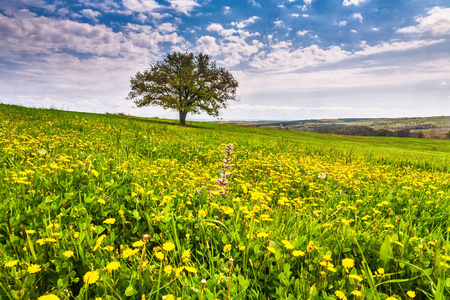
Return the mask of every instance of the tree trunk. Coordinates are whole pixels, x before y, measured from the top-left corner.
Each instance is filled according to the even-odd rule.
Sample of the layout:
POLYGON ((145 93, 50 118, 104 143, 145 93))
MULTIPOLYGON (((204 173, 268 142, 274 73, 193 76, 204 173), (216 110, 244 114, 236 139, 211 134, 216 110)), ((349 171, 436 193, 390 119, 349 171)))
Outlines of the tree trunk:
POLYGON ((180 125, 184 125, 182 126, 186 125, 186 120, 187 112, 181 111, 179 111, 180 125))

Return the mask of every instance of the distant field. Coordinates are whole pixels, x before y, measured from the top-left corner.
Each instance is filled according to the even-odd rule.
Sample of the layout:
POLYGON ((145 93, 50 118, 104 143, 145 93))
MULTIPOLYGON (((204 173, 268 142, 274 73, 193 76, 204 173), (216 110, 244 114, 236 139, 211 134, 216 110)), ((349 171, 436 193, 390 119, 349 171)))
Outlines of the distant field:
POLYGON ((307 132, 193 122, 184 128, 169 120, 34 109, 0 104, 0 274, 0 299, 52 299, 52 294, 64 299, 379 299, 450 299, 450 141, 411 138, 328 135, 307 132))
POLYGON ((276 129, 286 129, 302 131, 325 133, 338 133, 352 135, 379 135, 384 132, 392 132, 393 135, 400 131, 409 131, 412 137, 430 138, 437 139, 449 139, 447 134, 450 130, 450 117, 446 116, 441 116, 437 117, 411 118, 399 118, 359 119, 352 118, 350 119, 325 119, 311 120, 289 121, 237 121, 221 122, 219 123, 245 126, 262 127, 276 129), (375 131, 371 131, 357 130, 367 128, 375 131), (349 127, 355 127, 352 132, 349 127))

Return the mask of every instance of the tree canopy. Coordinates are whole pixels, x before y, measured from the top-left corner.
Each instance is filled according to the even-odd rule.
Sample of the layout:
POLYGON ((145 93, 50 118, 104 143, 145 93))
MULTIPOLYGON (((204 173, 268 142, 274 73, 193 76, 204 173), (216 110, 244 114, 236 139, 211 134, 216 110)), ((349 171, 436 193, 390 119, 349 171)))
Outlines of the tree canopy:
POLYGON ((150 106, 160 106, 166 109, 171 109, 179 112, 180 124, 184 125, 187 113, 196 114, 204 112, 212 116, 217 117, 221 109, 227 108, 227 101, 236 99, 236 90, 239 85, 230 72, 226 71, 225 68, 217 66, 215 61, 211 61, 208 55, 201 53, 197 55, 190 53, 173 52, 166 55, 164 59, 151 65, 149 69, 138 73, 130 79, 131 89, 127 99, 133 100, 137 107, 150 106))

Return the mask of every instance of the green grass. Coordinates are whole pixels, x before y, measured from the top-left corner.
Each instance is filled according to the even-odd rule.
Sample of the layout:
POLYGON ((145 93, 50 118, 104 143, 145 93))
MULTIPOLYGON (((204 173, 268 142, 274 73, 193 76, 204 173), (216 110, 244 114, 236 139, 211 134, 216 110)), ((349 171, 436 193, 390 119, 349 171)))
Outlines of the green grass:
POLYGON ((445 299, 450 297, 449 210, 450 203, 449 141, 400 138, 343 136, 193 122, 182 128, 173 120, 81 113, 0 105, 0 212, 0 266, 0 297, 7 299, 76 299, 141 299, 144 294, 147 299, 339 299, 385 299, 389 297, 408 299, 413 291, 418 299, 445 299), (232 143, 232 150, 225 150, 232 143))

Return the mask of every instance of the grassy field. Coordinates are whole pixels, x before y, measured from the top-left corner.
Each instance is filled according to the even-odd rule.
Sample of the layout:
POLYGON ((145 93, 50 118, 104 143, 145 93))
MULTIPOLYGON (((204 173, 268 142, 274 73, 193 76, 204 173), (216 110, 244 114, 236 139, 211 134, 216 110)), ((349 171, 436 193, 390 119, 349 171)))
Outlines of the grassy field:
POLYGON ((178 126, 175 121, 25 108, 0 104, 0 274, 0 299, 285 299, 448 299, 450 295, 450 213, 450 141, 400 138, 343 136, 193 122, 184 127, 178 126))

